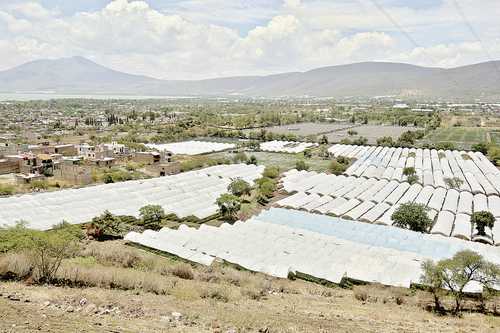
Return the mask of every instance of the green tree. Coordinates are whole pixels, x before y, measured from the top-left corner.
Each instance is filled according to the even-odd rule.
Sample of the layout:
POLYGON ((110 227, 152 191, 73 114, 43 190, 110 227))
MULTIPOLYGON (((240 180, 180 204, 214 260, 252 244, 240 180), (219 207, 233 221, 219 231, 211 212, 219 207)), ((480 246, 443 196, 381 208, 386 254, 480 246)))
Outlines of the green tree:
POLYGON ((244 180, 240 179, 235 179, 237 180, 232 181, 228 187, 228 191, 232 193, 234 195, 240 197, 244 195, 249 195, 251 192, 251 187, 249 183, 244 180))
POLYGON ((246 163, 246 164, 253 165, 257 165, 258 162, 256 157, 253 155, 251 155, 247 162, 246 163))
POLYGON ((425 205, 413 203, 406 203, 400 205, 392 215, 391 218, 393 221, 393 225, 404 228, 419 232, 426 233, 432 225, 433 221, 429 217, 427 213, 427 209, 425 205))
POLYGON ((319 143, 323 145, 327 145, 329 142, 329 141, 326 135, 322 135, 319 141, 319 143))
POLYGON ((482 285, 486 289, 491 289, 494 285, 498 283, 500 276, 500 266, 487 261, 478 253, 469 250, 465 250, 456 253, 452 258, 442 260, 436 263, 429 261, 424 262, 422 265, 423 274, 420 279, 422 283, 429 286, 434 294, 436 307, 437 309, 441 310, 442 306, 439 300, 440 296, 444 289, 450 290, 455 300, 455 306, 453 312, 458 315, 461 310, 463 300, 465 296, 464 288, 471 282, 476 282, 482 285))
POLYGON ((162 225, 161 226, 162 221, 166 218, 165 210, 159 205, 147 205, 139 209, 141 219, 140 223, 144 228, 153 230, 157 230, 161 229, 162 225))
POLYGON ((368 143, 368 139, 365 137, 361 136, 359 137, 355 139, 354 139, 352 143, 355 145, 366 145, 368 143))
POLYGON ((279 168, 275 166, 268 166, 264 169, 263 176, 264 177, 275 179, 279 176, 279 168))
POLYGON ((485 211, 479 211, 473 213, 470 220, 473 226, 477 229, 478 233, 478 235, 482 236, 486 236, 485 230, 487 227, 492 229, 495 223, 495 218, 491 212, 485 211))
POLYGON ((309 164, 308 166, 305 161, 301 159, 302 160, 297 160, 296 163, 295 168, 299 171, 306 170, 306 172, 309 168, 309 164))
POLYGON ((219 208, 220 214, 225 218, 232 221, 236 220, 238 211, 241 209, 241 203, 240 198, 234 195, 225 193, 221 195, 216 202, 219 208))
POLYGON ((395 145, 393 138, 389 136, 385 136, 377 139, 377 145, 380 146, 384 146, 391 147, 395 145))
POLYGON ((107 210, 101 215, 93 218, 90 223, 86 224, 86 232, 88 237, 98 240, 103 240, 107 239, 120 238, 133 229, 131 226, 123 222, 121 218, 117 216, 112 214, 107 210))
POLYGON ((329 166, 329 169, 331 173, 336 175, 340 175, 346 171, 348 167, 348 165, 341 163, 336 159, 332 160, 329 166))
POLYGON ((34 280, 39 283, 52 283, 55 279, 63 260, 74 256, 78 249, 78 237, 75 235, 74 230, 62 225, 51 231, 40 231, 27 229, 23 223, 19 224, 11 228, 0 230, 0 239, 3 244, 3 237, 8 238, 6 243, 2 245, 3 250, 7 249, 3 246, 8 246, 7 250, 19 252, 25 254, 32 268, 31 275, 34 280))

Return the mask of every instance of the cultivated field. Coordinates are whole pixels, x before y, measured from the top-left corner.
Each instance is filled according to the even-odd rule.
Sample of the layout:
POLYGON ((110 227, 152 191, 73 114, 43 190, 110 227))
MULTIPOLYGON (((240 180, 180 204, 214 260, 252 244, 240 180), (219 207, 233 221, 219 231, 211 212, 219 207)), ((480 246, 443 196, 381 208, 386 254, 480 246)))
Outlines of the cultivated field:
POLYGON ((327 137, 331 143, 338 143, 343 139, 350 138, 354 138, 360 136, 366 137, 368 139, 368 143, 372 144, 376 143, 377 139, 384 136, 390 136, 396 139, 403 133, 410 130, 417 130, 421 128, 409 127, 394 126, 374 125, 363 125, 352 128, 352 130, 358 133, 354 136, 349 136, 347 129, 328 134, 327 137))
MULTIPOLYGON (((281 134, 292 134, 304 136, 311 135, 316 135, 325 134, 336 131, 352 127, 352 124, 331 123, 301 123, 297 124, 294 124, 278 126, 268 127, 264 130, 274 133, 281 134)), ((255 131, 253 130, 247 130, 250 131, 255 131)))
POLYGON ((433 143, 451 142, 460 148, 469 149, 471 145, 481 142, 487 142, 487 133, 489 130, 484 128, 468 127, 453 127, 449 128, 441 128, 429 133, 424 139, 423 141, 433 143))

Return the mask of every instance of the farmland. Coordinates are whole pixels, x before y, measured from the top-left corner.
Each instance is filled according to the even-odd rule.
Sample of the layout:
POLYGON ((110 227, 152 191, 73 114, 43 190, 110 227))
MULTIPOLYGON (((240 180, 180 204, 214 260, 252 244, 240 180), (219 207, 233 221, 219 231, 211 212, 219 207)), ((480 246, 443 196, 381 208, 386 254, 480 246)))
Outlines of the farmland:
POLYGON ((278 134, 294 134, 298 136, 302 136, 315 135, 325 134, 349 128, 354 126, 353 124, 345 123, 300 123, 294 124, 268 127, 264 128, 266 131, 278 134))
MULTIPOLYGON (((396 139, 403 133, 410 130, 417 130, 421 128, 410 127, 396 126, 370 125, 362 125, 351 128, 351 130, 357 132, 356 136, 360 136, 368 138, 368 143, 372 144, 376 143, 377 139, 384 136, 390 136, 396 139)), ((343 139, 351 137, 348 132, 349 130, 345 129, 327 135, 328 139, 331 143, 338 143, 343 139)))
POLYGON ((469 149, 471 145, 481 142, 487 142, 487 136, 488 130, 483 128, 469 127, 451 127, 449 128, 441 128, 434 131, 428 134, 423 140, 424 142, 435 143, 450 142, 454 144, 459 148, 465 149, 469 149))

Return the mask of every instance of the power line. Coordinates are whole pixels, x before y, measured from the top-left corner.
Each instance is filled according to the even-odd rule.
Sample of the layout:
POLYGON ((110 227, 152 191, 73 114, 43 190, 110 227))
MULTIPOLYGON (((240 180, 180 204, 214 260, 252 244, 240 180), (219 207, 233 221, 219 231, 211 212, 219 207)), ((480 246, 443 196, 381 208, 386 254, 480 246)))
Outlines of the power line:
POLYGON ((457 11, 461 17, 464 23, 468 28, 471 33, 474 37, 479 43, 486 56, 489 61, 493 62, 494 65, 499 73, 500 73, 500 68, 499 64, 495 61, 494 60, 490 53, 488 49, 484 44, 482 40, 479 35, 470 22, 466 16, 462 8, 458 2, 457 0, 452 0, 453 3, 457 11))

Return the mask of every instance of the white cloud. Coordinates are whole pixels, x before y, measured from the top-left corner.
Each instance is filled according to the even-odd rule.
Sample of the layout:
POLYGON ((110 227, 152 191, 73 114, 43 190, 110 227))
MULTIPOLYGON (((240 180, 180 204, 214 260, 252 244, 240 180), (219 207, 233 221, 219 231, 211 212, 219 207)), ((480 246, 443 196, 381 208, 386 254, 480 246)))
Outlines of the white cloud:
MULTIPOLYGON (((265 74, 309 69, 317 67, 361 61, 398 61, 437 66, 455 66, 486 60, 484 49, 463 23, 449 0, 430 8, 386 7, 388 13, 419 43, 418 47, 412 45, 390 21, 368 1, 285 0, 265 12, 264 2, 257 0, 255 6, 244 0, 227 1, 223 0, 188 0, 172 10, 152 8, 147 1, 115 0, 100 10, 91 12, 79 12, 67 17, 55 10, 44 8, 37 2, 20 0, 10 5, 0 5, 0 55, 2 59, 0 70, 34 59, 81 55, 119 70, 169 79, 194 79, 219 76, 265 74), (268 17, 264 23, 255 23, 254 27, 244 32, 228 23, 240 20, 245 24, 268 17), (220 18, 227 12, 225 19, 209 20, 206 6, 212 6, 220 18), (223 4, 229 4, 225 13, 223 4), (244 16, 245 8, 251 13, 244 16)), ((461 4, 491 55, 500 57, 499 41, 500 27, 496 22, 494 13, 468 0, 462 0, 461 4)), ((492 0, 484 0, 485 6, 500 10, 500 4, 492 0)))

